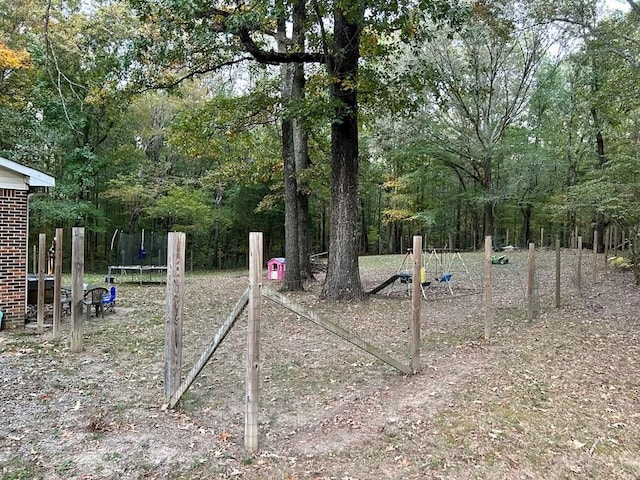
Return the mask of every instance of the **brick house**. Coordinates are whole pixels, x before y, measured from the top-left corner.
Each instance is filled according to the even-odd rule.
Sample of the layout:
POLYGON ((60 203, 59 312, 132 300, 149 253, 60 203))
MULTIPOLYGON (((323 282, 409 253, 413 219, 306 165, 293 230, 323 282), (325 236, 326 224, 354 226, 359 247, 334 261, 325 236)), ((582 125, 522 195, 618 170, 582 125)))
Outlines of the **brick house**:
POLYGON ((48 175, 4 158, 0 156, 0 309, 3 313, 2 329, 24 327, 27 302, 27 271, 29 200, 31 194, 55 186, 55 179, 48 175))

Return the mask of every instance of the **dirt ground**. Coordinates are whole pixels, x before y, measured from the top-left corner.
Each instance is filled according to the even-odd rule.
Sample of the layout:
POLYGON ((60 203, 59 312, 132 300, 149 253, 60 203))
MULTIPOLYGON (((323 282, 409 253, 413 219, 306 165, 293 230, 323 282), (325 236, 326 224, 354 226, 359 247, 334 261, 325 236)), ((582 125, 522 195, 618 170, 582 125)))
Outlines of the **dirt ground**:
MULTIPOLYGON (((483 340, 482 254, 465 254, 447 267, 453 272, 451 292, 428 271, 429 286, 421 303, 421 373, 409 377, 304 319, 265 299, 261 332, 260 403, 260 451, 253 456, 244 450, 246 311, 174 411, 163 407, 163 380, 165 286, 119 283, 117 311, 100 320, 92 317, 84 327, 84 352, 75 355, 69 351, 69 317, 64 318, 62 342, 53 342, 50 330, 39 336, 30 325, 22 331, 0 331, 0 479, 339 479, 639 479, 640 471, 640 296, 631 274, 604 270, 604 258, 599 260, 594 284, 590 254, 583 257, 581 291, 576 288, 577 256, 572 252, 562 252, 562 307, 555 308, 555 252, 536 253, 537 318, 527 321, 526 253, 509 253, 510 264, 493 266, 493 298, 496 308, 491 340, 483 340)), ((361 336, 401 362, 409 364, 411 300, 400 282, 361 303, 333 304, 318 300, 319 282, 290 298, 361 336)), ((188 275, 186 283, 183 371, 187 372, 248 285, 246 271, 188 275)), ((362 257, 361 276, 366 290, 372 289, 400 267, 404 256, 362 257)), ((265 286, 277 289, 277 283, 265 281, 265 286)))

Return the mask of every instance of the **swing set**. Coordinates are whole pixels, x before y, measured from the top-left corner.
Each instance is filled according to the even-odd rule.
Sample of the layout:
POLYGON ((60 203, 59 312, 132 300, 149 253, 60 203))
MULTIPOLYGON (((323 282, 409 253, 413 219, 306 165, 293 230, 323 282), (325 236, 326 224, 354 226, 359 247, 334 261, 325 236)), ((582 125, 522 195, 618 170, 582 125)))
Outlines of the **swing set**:
MULTIPOLYGON (((449 249, 434 249, 427 251, 423 250, 421 255, 422 263, 420 270, 420 285, 423 298, 427 299, 427 292, 436 291, 438 286, 443 288, 439 289, 449 295, 454 296, 454 287, 459 288, 454 281, 460 277, 467 282, 461 281, 457 284, 466 283, 466 288, 476 294, 478 290, 469 272, 459 251, 453 251, 449 249)), ((396 272, 383 282, 367 293, 374 294, 394 285, 398 281, 406 292, 410 294, 411 290, 410 286, 413 282, 413 274, 406 266, 408 261, 410 267, 413 249, 409 248, 406 253, 400 266, 396 272)), ((389 288, 387 295, 391 294, 393 290, 389 288)))

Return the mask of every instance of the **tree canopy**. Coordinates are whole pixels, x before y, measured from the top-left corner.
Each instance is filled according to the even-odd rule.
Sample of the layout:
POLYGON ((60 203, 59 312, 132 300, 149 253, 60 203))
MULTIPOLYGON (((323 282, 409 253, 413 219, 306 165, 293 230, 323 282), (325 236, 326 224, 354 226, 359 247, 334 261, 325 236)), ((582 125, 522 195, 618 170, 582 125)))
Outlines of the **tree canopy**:
POLYGON ((266 1, 98 1, 90 3, 0 0, 0 91, 0 154, 57 177, 55 192, 32 201, 31 233, 82 224, 88 229, 88 268, 103 268, 110 260, 113 231, 185 230, 195 268, 227 268, 245 263, 247 231, 263 230, 267 256, 296 255, 284 245, 304 241, 308 253, 330 252, 324 295, 335 300, 362 297, 357 255, 402 251, 415 233, 427 236, 427 245, 474 249, 485 235, 522 244, 535 240, 540 227, 569 244, 576 231, 589 238, 592 230, 638 233, 638 187, 640 18, 636 1, 626 11, 607 11, 605 2, 586 0, 568 2, 492 0, 488 1, 266 1), (280 67, 295 66, 300 83, 291 90, 280 67), (307 221, 309 230, 299 239, 290 232, 307 221), (293 127, 293 147, 285 147, 283 134, 293 127), (299 162, 287 164, 288 150, 299 162))

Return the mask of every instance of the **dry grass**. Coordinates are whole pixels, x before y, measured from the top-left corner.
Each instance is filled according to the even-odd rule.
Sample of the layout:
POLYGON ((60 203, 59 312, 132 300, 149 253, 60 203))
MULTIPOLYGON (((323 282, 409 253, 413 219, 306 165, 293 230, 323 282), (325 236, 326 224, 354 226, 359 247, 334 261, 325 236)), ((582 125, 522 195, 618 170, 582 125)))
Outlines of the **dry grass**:
MULTIPOLYGON (((72 355, 68 349, 68 322, 62 343, 53 343, 50 332, 37 336, 33 330, 0 333, 0 419, 0 479, 231 479, 483 479, 640 478, 640 351, 639 297, 631 275, 600 272, 598 282, 592 285, 590 257, 585 257, 582 293, 574 288, 575 255, 563 255, 563 307, 554 309, 554 253, 540 252, 537 257, 540 316, 529 324, 525 308, 526 254, 511 254, 511 264, 494 267, 494 299, 498 309, 491 341, 482 340, 483 313, 480 295, 471 295, 465 285, 454 283, 455 299, 434 284, 422 304, 422 373, 409 377, 265 299, 261 335, 260 454, 248 455, 243 448, 245 345, 246 322, 243 316, 174 412, 163 409, 164 285, 119 284, 117 312, 85 324, 85 352, 72 355)), ((411 304, 402 287, 357 304, 334 304, 317 301, 318 283, 291 298, 370 341, 399 360, 408 363, 411 304)), ((248 284, 245 271, 187 277, 183 363, 186 372, 248 284)), ((399 268, 403 256, 361 258, 362 279, 368 290, 399 268)), ((467 255, 464 263, 480 287, 481 254, 467 255)))

